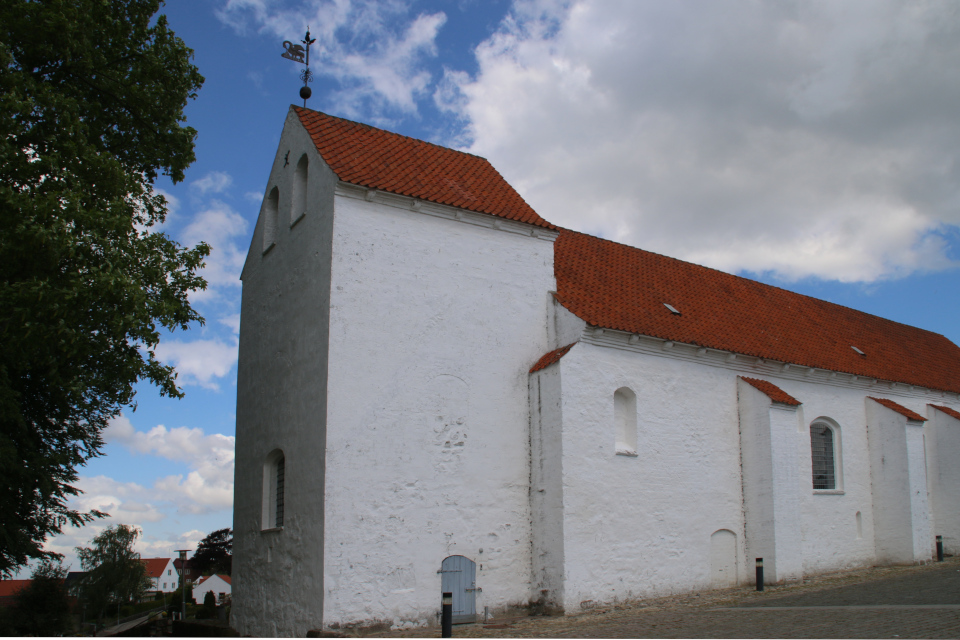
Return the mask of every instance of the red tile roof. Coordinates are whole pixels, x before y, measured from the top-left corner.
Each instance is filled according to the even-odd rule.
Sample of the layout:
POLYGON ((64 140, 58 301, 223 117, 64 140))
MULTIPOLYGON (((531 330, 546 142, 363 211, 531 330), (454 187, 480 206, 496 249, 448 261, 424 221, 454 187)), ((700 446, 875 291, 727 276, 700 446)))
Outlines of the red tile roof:
POLYGON ((575 342, 563 347, 559 348, 549 352, 542 356, 533 366, 529 371, 529 373, 533 373, 559 361, 576 343, 575 342))
POLYGON ((740 376, 744 381, 765 394, 774 402, 794 406, 798 406, 802 403, 779 388, 768 381, 740 376))
POLYGON ((555 273, 559 300, 570 311, 592 325, 783 362, 960 393, 960 349, 944 336, 726 273, 591 236, 563 229, 555 243, 555 273), (672 304, 681 314, 673 314, 663 303, 672 304), (852 347, 860 348, 866 355, 859 355, 852 347))
POLYGON ((868 398, 904 416, 910 420, 917 421, 926 421, 927 419, 907 408, 891 400, 872 397, 868 398))
POLYGON ((163 572, 167 565, 170 559, 168 558, 141 558, 141 562, 146 566, 147 575, 152 578, 156 578, 162 576, 163 572))
POLYGON ((0 597, 6 598, 15 596, 20 589, 24 588, 30 584, 31 580, 27 579, 15 579, 11 580, 0 580, 0 597))
POLYGON ((527 223, 550 229, 557 228, 539 216, 490 164, 486 159, 308 109, 293 106, 323 159, 341 180, 349 183, 527 223))
POLYGON ((960 412, 953 409, 947 407, 930 404, 930 406, 938 410, 943 412, 952 417, 960 421, 960 412))

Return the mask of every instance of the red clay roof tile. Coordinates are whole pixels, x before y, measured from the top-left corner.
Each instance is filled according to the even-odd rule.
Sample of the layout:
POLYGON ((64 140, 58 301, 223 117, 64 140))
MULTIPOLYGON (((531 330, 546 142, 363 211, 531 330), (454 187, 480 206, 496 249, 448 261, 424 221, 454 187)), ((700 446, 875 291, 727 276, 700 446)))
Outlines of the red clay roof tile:
POLYGON ((457 207, 551 229, 557 228, 539 216, 490 164, 486 159, 315 111, 294 106, 294 109, 324 160, 341 180, 357 185, 457 207))
POLYGON ((559 361, 576 343, 575 342, 563 347, 559 348, 549 352, 542 356, 533 366, 528 373, 533 373, 559 361))
POLYGON ((926 421, 927 419, 907 408, 891 400, 873 397, 868 398, 904 416, 910 420, 917 421, 926 421))
POLYGON ((960 393, 960 349, 944 336, 737 276, 562 228, 554 246, 558 300, 569 310, 592 325, 793 364, 960 393), (664 305, 665 301, 678 309, 681 315, 672 314, 664 305), (866 355, 859 355, 852 347, 860 348, 866 355))
POLYGON ((32 580, 28 579, 13 579, 11 580, 0 580, 0 597, 6 598, 15 596, 18 591, 28 586, 32 580))
POLYGON ((948 407, 930 404, 929 406, 941 411, 954 418, 960 421, 960 412, 957 411, 948 407))
POLYGON ((798 406, 802 403, 791 396, 775 385, 765 380, 751 378, 740 376, 740 378, 769 397, 774 402, 787 405, 798 406))
POLYGON ((152 578, 160 577, 167 565, 170 559, 168 558, 141 558, 141 562, 145 565, 146 569, 147 575, 152 578))

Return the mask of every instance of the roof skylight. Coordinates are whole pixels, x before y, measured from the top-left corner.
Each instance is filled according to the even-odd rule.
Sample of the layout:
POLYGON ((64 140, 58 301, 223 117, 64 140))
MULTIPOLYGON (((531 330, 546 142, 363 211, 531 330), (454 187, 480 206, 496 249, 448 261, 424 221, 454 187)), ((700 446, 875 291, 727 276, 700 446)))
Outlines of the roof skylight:
POLYGON ((851 344, 851 348, 858 354, 862 356, 865 356, 865 352, 855 346, 852 346, 851 344))
POLYGON ((672 313, 676 315, 680 315, 680 310, 679 312, 676 308, 671 305, 667 303, 663 303, 666 308, 672 313))

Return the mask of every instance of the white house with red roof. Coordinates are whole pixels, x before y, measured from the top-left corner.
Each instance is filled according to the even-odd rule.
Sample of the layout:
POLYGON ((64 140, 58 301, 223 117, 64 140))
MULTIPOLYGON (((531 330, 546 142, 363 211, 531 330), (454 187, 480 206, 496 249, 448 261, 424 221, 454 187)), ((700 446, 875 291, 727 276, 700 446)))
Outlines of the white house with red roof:
POLYGON ((929 562, 937 536, 951 553, 960 548, 960 349, 943 336, 689 263, 554 226, 539 214, 482 158, 298 107, 290 107, 244 269, 238 381, 232 623, 244 635, 285 635, 386 623, 396 627, 436 623, 442 591, 454 593, 455 620, 467 621, 488 607, 494 612, 527 607, 567 614, 607 603, 753 582, 755 558, 763 558, 765 582, 778 583, 821 572, 880 563, 929 562))
POLYGON ((151 591, 170 592, 176 591, 179 585, 179 576, 175 567, 173 558, 141 558, 141 562, 146 566, 147 574, 151 581, 151 591))
POLYGON ((203 604, 206 593, 212 592, 219 603, 223 603, 227 597, 231 595, 231 576, 219 574, 208 576, 203 576, 197 579, 194 583, 192 592, 194 600, 199 604, 203 604))

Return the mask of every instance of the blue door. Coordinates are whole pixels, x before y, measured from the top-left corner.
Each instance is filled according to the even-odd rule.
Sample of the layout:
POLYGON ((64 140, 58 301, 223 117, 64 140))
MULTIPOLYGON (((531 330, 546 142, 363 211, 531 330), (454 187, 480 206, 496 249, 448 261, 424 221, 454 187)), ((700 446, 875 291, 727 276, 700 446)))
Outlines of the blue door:
POLYGON ((441 566, 441 592, 451 592, 453 599, 453 624, 472 623, 476 621, 476 565, 473 561, 463 556, 455 555, 444 559, 441 566))

